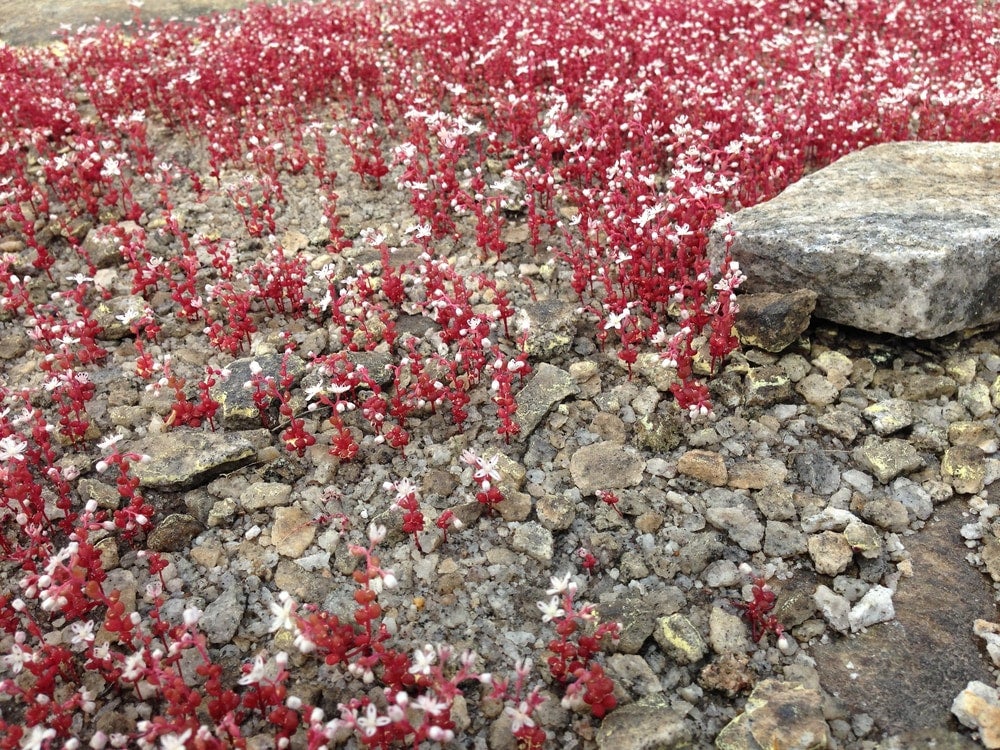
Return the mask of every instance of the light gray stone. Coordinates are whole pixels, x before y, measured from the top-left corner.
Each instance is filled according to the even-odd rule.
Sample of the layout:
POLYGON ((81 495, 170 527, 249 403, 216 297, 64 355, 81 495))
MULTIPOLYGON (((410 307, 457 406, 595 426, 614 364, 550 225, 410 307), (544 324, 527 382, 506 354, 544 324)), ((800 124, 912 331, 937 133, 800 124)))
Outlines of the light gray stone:
POLYGON ((230 643, 237 631, 245 610, 245 597, 242 587, 234 580, 230 580, 218 597, 206 607, 199 622, 210 643, 217 645, 230 643))
POLYGON ((731 539, 748 552, 756 552, 761 550, 765 528, 751 509, 743 505, 731 507, 718 507, 708 508, 705 513, 706 520, 714 527, 728 534, 731 539))
POLYGON ((573 455, 570 461, 570 473, 575 484, 583 495, 595 494, 598 490, 615 490, 635 486, 641 482, 645 463, 634 450, 609 441, 604 441, 579 448, 573 455))
POLYGON ((253 460, 258 452, 247 437, 238 433, 214 433, 182 429, 176 429, 164 434, 151 436, 129 446, 129 450, 150 456, 150 461, 132 463, 131 470, 143 487, 175 491, 192 488, 205 483, 215 476, 238 468, 253 460))
POLYGON ((864 628, 881 622, 885 622, 892 619, 895 615, 892 598, 893 594, 892 590, 883 586, 875 585, 851 609, 848 616, 851 631, 856 632, 864 628))
POLYGON ((578 387, 569 373, 543 361, 535 367, 530 380, 517 395, 518 409, 516 413, 516 420, 520 427, 519 437, 523 439, 530 435, 538 426, 554 405, 578 391, 578 387))
POLYGON ((550 530, 535 522, 524 522, 514 529, 511 540, 511 548, 516 551, 524 553, 541 562, 547 562, 551 560, 553 555, 553 536, 550 530))
POLYGON ((814 594, 814 603, 831 627, 840 632, 845 633, 850 629, 850 602, 844 597, 836 593, 827 586, 819 584, 814 594))
POLYGON ((968 328, 1000 321, 1000 194, 995 184, 1000 167, 1000 144, 978 143, 913 142, 881 144, 855 152, 794 184, 772 200, 722 218, 712 230, 709 254, 717 268, 726 252, 725 234, 731 230, 737 235, 729 251, 747 273, 746 293, 788 292, 805 287, 818 293, 815 316, 870 331, 930 339, 968 328))
POLYGON ((667 706, 666 700, 657 694, 621 707, 609 714, 604 720, 596 736, 597 750, 645 750, 651 748, 678 749, 690 746, 692 731, 682 716, 667 706))

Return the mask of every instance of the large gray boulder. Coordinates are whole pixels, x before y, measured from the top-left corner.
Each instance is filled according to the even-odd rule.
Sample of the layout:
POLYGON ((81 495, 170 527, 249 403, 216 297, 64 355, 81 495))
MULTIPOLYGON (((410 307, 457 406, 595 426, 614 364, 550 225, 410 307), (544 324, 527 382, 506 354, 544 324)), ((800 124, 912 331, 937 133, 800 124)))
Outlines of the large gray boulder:
POLYGON ((736 235, 731 252, 748 277, 744 292, 788 292, 805 288, 818 293, 815 316, 870 331, 926 339, 1000 321, 1000 143, 903 142, 878 145, 855 152, 795 183, 773 199, 720 220, 712 229, 709 254, 717 268, 725 252, 724 236, 731 226, 736 235))

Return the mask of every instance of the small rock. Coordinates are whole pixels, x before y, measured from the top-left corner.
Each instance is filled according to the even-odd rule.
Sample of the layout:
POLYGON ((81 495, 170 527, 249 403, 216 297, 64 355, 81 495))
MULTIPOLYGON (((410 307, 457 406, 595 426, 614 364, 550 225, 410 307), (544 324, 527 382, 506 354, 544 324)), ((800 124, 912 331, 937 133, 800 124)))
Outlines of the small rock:
POLYGON ((824 530, 843 531, 850 522, 858 520, 856 516, 848 510, 830 507, 808 517, 802 521, 802 530, 808 533, 824 530))
POLYGON ((788 403, 794 398, 794 392, 791 379, 780 367, 769 365, 757 368, 751 368, 747 373, 745 379, 745 402, 747 406, 769 407, 775 404, 788 403))
POLYGON ((696 662, 702 659, 707 651, 707 647, 699 631, 687 618, 680 614, 675 614, 659 618, 653 631, 654 638, 663 651, 681 663, 688 664, 696 662))
POLYGON ((980 555, 987 572, 995 582, 1000 582, 1000 540, 993 538, 986 543, 981 550, 980 555))
POLYGON ((965 445, 949 447, 945 452, 941 465, 942 477, 949 482, 956 492, 962 494, 975 494, 981 491, 985 485, 986 467, 983 453, 981 449, 975 446, 965 445))
POLYGON ((747 634, 747 626, 742 618, 719 607, 713 607, 709 617, 709 643, 713 651, 718 654, 746 653, 750 648, 751 644, 747 634))
MULTIPOLYGON (((229 430, 247 430, 262 426, 261 414, 253 400, 253 390, 243 387, 252 380, 251 365, 255 362, 261 369, 261 375, 273 377, 276 381, 280 381, 283 362, 287 359, 286 370, 293 379, 293 386, 299 384, 306 372, 306 362, 296 355, 273 352, 235 360, 228 365, 229 377, 221 381, 210 389, 210 396, 219 403, 218 415, 222 425, 229 430)), ((318 373, 312 376, 319 378, 318 373)))
POLYGON ((625 690, 634 700, 649 695, 660 693, 663 689, 658 676, 653 671, 643 657, 638 655, 615 653, 607 657, 606 662, 607 671, 618 686, 625 690))
POLYGON ((826 350, 813 360, 813 364, 826 375, 828 380, 839 390, 846 387, 854 370, 854 363, 849 357, 841 352, 833 350, 826 350))
POLYGON ((764 459, 759 461, 750 461, 735 463, 728 467, 728 486, 735 489, 762 489, 769 486, 782 484, 787 476, 788 470, 780 459, 764 459))
POLYGON ((714 486, 722 486, 727 483, 728 473, 724 460, 718 452, 696 449, 682 454, 677 462, 677 472, 714 486))
POLYGON ((744 712, 729 723, 717 736, 715 746, 717 750, 754 750, 758 748, 795 748, 799 750, 822 750, 828 747, 830 742, 830 732, 823 715, 823 700, 820 692, 801 684, 768 679, 758 684, 747 700, 744 712))
POLYGON ((814 373, 807 376, 797 383, 795 389, 809 404, 821 407, 828 406, 835 401, 839 393, 839 389, 824 376, 814 373))
POLYGON ((692 731, 682 716, 670 708, 662 696, 654 695, 620 707, 605 717, 596 735, 597 750, 647 750, 654 748, 669 750, 689 747, 692 731))
POLYGON ((593 495, 599 490, 616 490, 638 485, 642 480, 645 463, 639 455, 629 448, 610 442, 604 441, 580 447, 573 455, 570 461, 570 473, 575 484, 583 495, 593 495))
POLYGON ((923 461, 915 449, 908 442, 895 438, 884 440, 876 436, 869 436, 861 447, 854 452, 855 459, 865 468, 875 475, 878 480, 885 484, 889 482, 897 476, 917 470, 923 465, 923 461))
POLYGON ((541 524, 548 529, 555 531, 567 529, 573 522, 576 516, 576 504, 563 495, 546 494, 537 500, 535 510, 541 524))
POLYGON ((879 494, 869 498, 856 492, 852 494, 851 510, 869 522, 881 528, 895 532, 902 532, 907 529, 909 522, 909 515, 905 506, 900 502, 889 497, 879 494))
POLYGON ((273 482, 253 482, 240 497, 240 503, 245 510, 254 511, 288 504, 291 496, 292 487, 288 484, 273 482))
POLYGON ((542 362, 535 367, 529 381, 517 394, 518 408, 516 414, 516 420, 520 427, 519 438, 523 439, 532 434, 553 406, 570 396, 578 392, 579 388, 570 373, 546 362, 542 362))
POLYGON ((576 305, 568 304, 555 299, 547 299, 519 306, 512 329, 525 330, 529 332, 525 346, 532 357, 547 362, 568 352, 572 346, 579 320, 576 310, 576 305))
POLYGON ((724 531, 731 539, 748 552, 756 552, 761 550, 761 542, 765 532, 765 528, 751 509, 745 506, 740 505, 728 507, 714 507, 706 509, 705 514, 706 520, 718 529, 724 531))
POLYGON ((968 385, 974 380, 977 368, 977 361, 975 357, 958 355, 950 358, 944 363, 944 370, 947 375, 952 378, 960 385, 968 385))
POLYGON ((885 436, 899 431, 911 426, 914 422, 914 418, 912 406, 909 402, 902 399, 889 399, 869 406, 861 413, 870 422, 878 435, 885 436))
POLYGON ((740 309, 736 319, 736 328, 742 345, 779 353, 797 341, 800 336, 809 327, 811 314, 815 308, 817 296, 815 292, 804 288, 787 294, 769 293, 741 295, 739 302, 740 309))
POLYGON ((963 725, 979 732, 981 741, 986 748, 1000 748, 1000 693, 996 688, 979 681, 970 681, 967 686, 954 700, 950 711, 963 725))
POLYGON ((271 533, 271 542, 280 555, 291 558, 298 558, 313 542, 316 532, 316 526, 311 522, 312 518, 296 505, 288 507, 279 507, 275 509, 275 519, 271 533))
POLYGON ((770 557, 777 557, 786 558, 804 553, 807 548, 807 542, 806 535, 797 527, 784 522, 770 519, 766 521, 763 548, 764 553, 770 557))
POLYGON ((989 387, 983 381, 977 381, 968 385, 959 387, 959 403, 966 408, 975 419, 983 419, 989 417, 993 411, 989 387))
POLYGON ((175 513, 167 516, 150 532, 147 541, 148 548, 157 552, 175 552, 185 549, 190 543, 192 539, 202 531, 202 525, 191 515, 175 513))
POLYGON ((825 531, 810 536, 808 540, 808 550, 817 572, 823 575, 832 576, 838 575, 844 571, 853 559, 853 551, 849 543, 842 533, 831 531, 825 531))
POLYGON ((851 609, 850 602, 844 597, 836 593, 825 585, 818 585, 814 594, 814 602, 817 608, 831 627, 840 632, 845 633, 850 630, 849 614, 851 609))
POLYGON ((217 645, 230 643, 235 635, 242 619, 245 609, 245 597, 242 587, 238 585, 236 581, 230 581, 219 596, 205 608, 200 623, 210 643, 217 645))
POLYGON ((848 617, 851 631, 855 632, 880 622, 885 622, 892 619, 895 615, 893 604, 893 591, 885 586, 875 585, 851 608, 848 617))
POLYGON ((840 406, 826 410, 817 417, 817 424, 824 430, 849 443, 855 439, 863 427, 862 420, 852 408, 840 406))
POLYGON ((957 392, 957 384, 952 378, 941 375, 932 375, 921 373, 901 373, 901 380, 902 390, 900 397, 908 401, 926 401, 935 400, 943 396, 950 398, 957 392))
POLYGON ((525 522, 516 527, 511 538, 511 549, 525 554, 540 562, 550 562, 553 555, 553 537, 551 531, 538 523, 532 522, 525 522))
POLYGON ((237 469, 254 460, 257 450, 247 437, 239 433, 206 432, 184 429, 175 429, 166 433, 148 437, 129 447, 131 451, 150 456, 150 461, 133 463, 131 470, 143 487, 173 491, 189 489, 205 483, 214 476, 237 469))
POLYGON ((703 668, 698 677, 698 684, 706 689, 721 692, 732 698, 751 687, 756 679, 756 674, 750 666, 750 657, 746 654, 723 654, 703 668))
POLYGON ((874 527, 859 520, 855 520, 848 524, 843 533, 845 539, 852 549, 868 559, 876 559, 880 557, 884 546, 881 535, 874 527))

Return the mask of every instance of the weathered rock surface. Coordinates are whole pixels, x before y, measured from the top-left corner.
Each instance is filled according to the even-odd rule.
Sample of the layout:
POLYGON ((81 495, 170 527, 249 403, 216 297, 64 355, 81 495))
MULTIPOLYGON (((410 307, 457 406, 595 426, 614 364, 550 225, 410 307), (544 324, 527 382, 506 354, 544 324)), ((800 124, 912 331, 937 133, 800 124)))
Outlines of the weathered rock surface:
POLYGON ((189 489, 204 483, 213 477, 244 465, 256 457, 256 449, 249 439, 237 433, 212 433, 190 430, 175 430, 164 434, 152 436, 141 441, 129 449, 150 456, 149 462, 135 462, 130 469, 144 487, 169 490, 189 489))
POLYGON ((856 152, 788 187, 774 199, 724 218, 712 231, 711 258, 718 265, 725 250, 724 236, 731 228, 737 236, 729 252, 748 275, 747 292, 789 292, 807 287, 818 294, 815 316, 866 330, 920 338, 932 338, 1000 320, 1000 143, 885 143, 856 152))
POLYGON ((817 296, 811 289, 801 289, 788 294, 767 293, 739 296, 740 311, 736 320, 736 327, 741 343, 745 346, 755 347, 771 352, 780 352, 793 344, 808 327, 816 304, 817 296))

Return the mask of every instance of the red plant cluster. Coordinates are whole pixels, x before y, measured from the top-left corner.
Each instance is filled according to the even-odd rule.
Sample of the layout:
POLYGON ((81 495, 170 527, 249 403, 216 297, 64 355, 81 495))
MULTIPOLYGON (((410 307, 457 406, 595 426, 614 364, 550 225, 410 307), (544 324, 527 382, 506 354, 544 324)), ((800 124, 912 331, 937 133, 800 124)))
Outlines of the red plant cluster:
MULTIPOLYGON (((263 418, 288 450, 299 455, 319 444, 342 461, 385 443, 402 451, 410 442, 409 421, 442 412, 460 431, 475 412, 507 440, 518 434, 516 389, 530 372, 527 331, 510 331, 515 301, 526 296, 511 274, 494 271, 529 253, 575 294, 597 340, 630 367, 647 348, 677 371, 676 401, 695 416, 709 412, 708 390, 697 374, 713 370, 736 345, 732 332, 740 268, 709 269, 706 232, 725 212, 769 198, 806 172, 870 143, 907 139, 1000 140, 1000 46, 996 5, 968 0, 916 0, 890 7, 874 0, 561 2, 359 2, 262 4, 188 24, 154 21, 66 35, 60 48, 0 49, 0 240, 0 327, 30 340, 39 366, 23 385, 5 380, 0 389, 0 557, 13 576, 0 595, 0 693, 4 700, 0 748, 77 747, 107 696, 142 702, 149 712, 129 737, 91 732, 88 746, 243 747, 242 725, 255 717, 271 723, 279 747, 300 730, 314 749, 347 731, 369 746, 449 741, 455 730, 450 711, 459 692, 488 679, 446 646, 406 653, 389 645, 377 594, 393 580, 368 547, 357 547, 356 610, 348 621, 277 598, 274 630, 294 632, 298 647, 379 688, 342 701, 332 722, 289 692, 289 660, 261 655, 234 685, 208 652, 194 609, 174 624, 161 615, 165 588, 179 585, 167 558, 149 555, 146 597, 135 604, 109 584, 101 561, 106 539, 141 552, 155 512, 130 469, 141 456, 119 452, 88 411, 103 383, 93 376, 107 356, 95 310, 112 295, 101 273, 115 264, 133 298, 118 320, 133 336, 135 380, 172 393, 166 427, 213 428, 218 406, 212 394, 231 360, 266 342, 266 331, 324 327, 329 335, 322 352, 306 352, 315 387, 255 371, 250 385, 263 418), (405 190, 414 218, 404 242, 341 227, 340 193, 349 179, 371 190, 405 190), (316 191, 330 264, 317 269, 285 243, 291 178, 316 191), (191 230, 176 204, 191 195, 201 201, 225 197, 246 236, 207 236, 191 230), (206 342, 216 360, 199 371, 171 358, 172 342, 187 336, 206 342), (115 509, 87 497, 77 480, 94 470, 115 474, 115 509), (205 165, 156 150, 163 130, 188 136, 205 165), (362 353, 388 354, 388 372, 368 372, 353 356, 362 353), (480 266, 464 266, 453 250, 462 243, 479 253, 480 266), (398 324, 404 316, 421 318, 430 334, 420 338, 398 324), (90 227, 112 255, 100 259, 86 238, 90 227), (350 154, 351 174, 336 174, 336 150, 350 154), (341 263, 347 252, 372 254, 372 263, 341 263), (332 429, 316 431, 309 409, 322 413, 332 429)), ((542 612, 557 627, 548 664, 570 702, 599 718, 615 706, 610 681, 595 658, 614 625, 592 623, 593 609, 576 605, 568 579, 542 612)), ((546 738, 534 717, 541 698, 523 661, 512 684, 491 681, 523 746, 539 747, 546 738)), ((741 604, 756 637, 778 631, 771 593, 757 580, 751 601, 741 604)), ((469 454, 479 501, 491 509, 502 500, 493 461, 469 454)), ((425 529, 418 499, 397 485, 408 534, 425 529)), ((455 525, 447 510, 436 519, 443 532, 455 525)), ((615 495, 600 498, 618 512, 615 495)))

